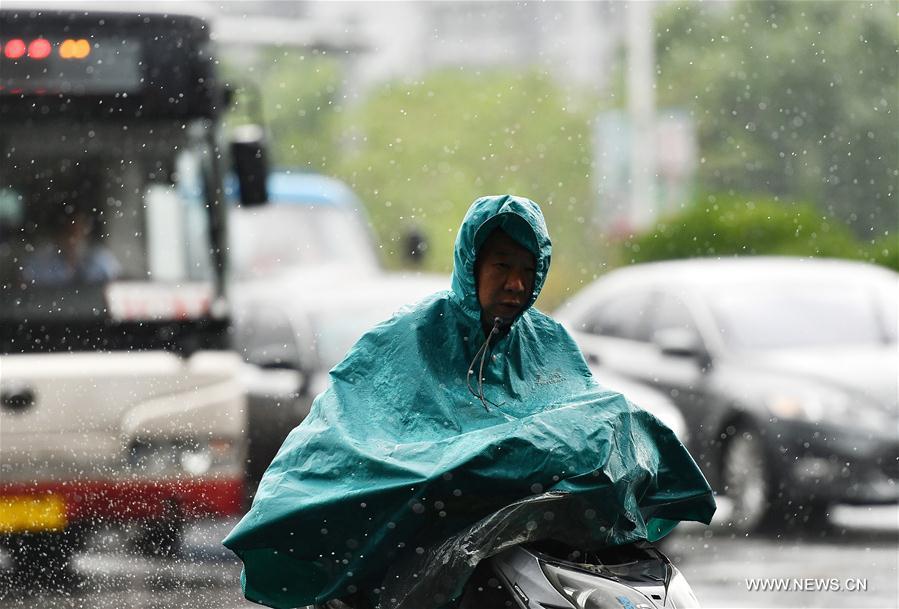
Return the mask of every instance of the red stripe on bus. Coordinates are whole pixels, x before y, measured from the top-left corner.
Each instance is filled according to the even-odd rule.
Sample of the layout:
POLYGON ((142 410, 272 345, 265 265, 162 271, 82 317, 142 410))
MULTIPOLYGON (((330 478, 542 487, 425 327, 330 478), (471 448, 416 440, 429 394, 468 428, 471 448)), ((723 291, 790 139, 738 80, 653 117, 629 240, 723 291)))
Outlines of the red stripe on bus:
POLYGON ((67 519, 71 522, 88 519, 101 519, 118 522, 157 518, 170 515, 173 505, 177 506, 179 513, 188 519, 203 517, 237 515, 243 512, 244 484, 241 478, 179 480, 79 481, 21 483, 0 483, 0 497, 50 495, 62 497, 65 501, 67 519))

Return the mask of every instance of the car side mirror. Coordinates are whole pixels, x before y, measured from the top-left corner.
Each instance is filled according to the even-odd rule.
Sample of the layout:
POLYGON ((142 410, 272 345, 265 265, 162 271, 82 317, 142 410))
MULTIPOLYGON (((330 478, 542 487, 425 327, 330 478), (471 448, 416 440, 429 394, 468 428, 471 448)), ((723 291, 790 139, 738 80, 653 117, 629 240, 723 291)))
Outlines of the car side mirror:
POLYGON ((251 390, 257 394, 269 396, 294 397, 304 395, 308 389, 311 376, 308 372, 298 367, 280 363, 268 365, 262 364, 257 366, 258 374, 255 375, 251 390))
POLYGON ((258 206, 268 202, 268 192, 267 187, 268 171, 267 154, 263 129, 257 125, 246 125, 236 129, 232 137, 231 148, 234 170, 238 178, 240 199, 241 204, 245 206, 258 206))
POLYGON ((664 355, 680 357, 701 358, 705 357, 706 353, 701 340, 697 333, 692 330, 684 328, 668 328, 655 332, 652 339, 654 344, 658 347, 660 352, 664 355))

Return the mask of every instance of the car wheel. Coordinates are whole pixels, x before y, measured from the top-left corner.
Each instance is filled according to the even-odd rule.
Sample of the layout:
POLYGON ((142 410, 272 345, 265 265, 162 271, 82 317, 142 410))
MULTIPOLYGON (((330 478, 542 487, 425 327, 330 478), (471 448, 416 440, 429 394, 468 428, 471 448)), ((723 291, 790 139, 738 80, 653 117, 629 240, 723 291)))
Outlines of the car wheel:
POLYGON ((41 590, 67 591, 81 583, 81 576, 73 569, 72 556, 84 547, 84 535, 79 531, 66 531, 62 532, 25 534, 14 538, 7 548, 13 564, 13 578, 20 585, 41 590))
POLYGON ((767 466, 767 461, 762 440, 757 433, 744 428, 738 430, 729 440, 725 446, 722 464, 722 478, 725 494, 732 504, 730 523, 733 528, 741 532, 748 532, 758 529, 769 515, 772 500, 770 478, 767 466))
POLYGON ((809 499, 800 503, 788 502, 783 506, 783 514, 779 522, 773 523, 779 530, 790 530, 807 534, 826 534, 830 529, 831 525, 830 521, 831 503, 822 499, 809 499))
POLYGON ((133 541, 133 546, 140 554, 150 557, 173 557, 179 555, 182 549, 184 533, 184 525, 182 521, 175 519, 145 523, 133 541))

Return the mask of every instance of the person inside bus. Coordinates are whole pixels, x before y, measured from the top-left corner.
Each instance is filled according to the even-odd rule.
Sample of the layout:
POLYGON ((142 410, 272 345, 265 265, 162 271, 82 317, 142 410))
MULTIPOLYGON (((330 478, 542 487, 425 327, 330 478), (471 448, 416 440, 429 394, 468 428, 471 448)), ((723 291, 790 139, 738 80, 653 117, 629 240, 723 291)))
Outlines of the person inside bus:
POLYGON ((56 287, 80 284, 100 284, 117 279, 122 273, 121 265, 113 253, 94 239, 93 218, 83 210, 76 210, 69 214, 62 214, 52 231, 50 240, 38 246, 35 250, 24 262, 22 270, 22 278, 30 285, 45 287, 56 287))

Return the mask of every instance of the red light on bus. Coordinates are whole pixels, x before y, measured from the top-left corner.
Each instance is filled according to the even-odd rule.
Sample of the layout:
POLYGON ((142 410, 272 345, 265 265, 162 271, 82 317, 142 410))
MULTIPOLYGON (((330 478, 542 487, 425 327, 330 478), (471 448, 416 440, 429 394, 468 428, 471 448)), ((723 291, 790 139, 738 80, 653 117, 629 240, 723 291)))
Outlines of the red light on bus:
POLYGON ((39 38, 30 42, 28 46, 28 56, 33 59, 42 59, 46 58, 50 55, 52 48, 50 43, 47 39, 39 38))
POLYGON ((20 59, 26 52, 26 45, 22 39, 12 39, 7 41, 4 50, 5 57, 9 59, 20 59))
POLYGON ((89 42, 84 39, 80 39, 76 40, 72 39, 67 39, 60 45, 59 52, 60 57, 64 59, 81 59, 85 58, 89 55, 91 50, 89 42))

